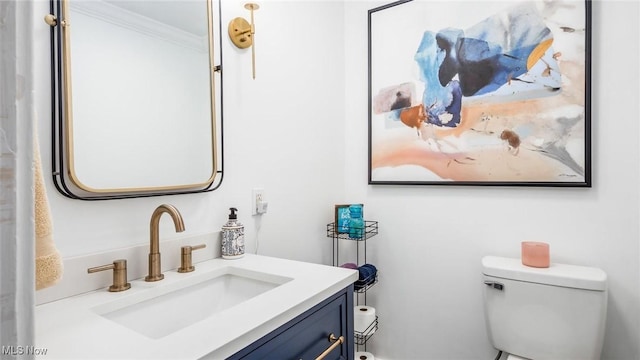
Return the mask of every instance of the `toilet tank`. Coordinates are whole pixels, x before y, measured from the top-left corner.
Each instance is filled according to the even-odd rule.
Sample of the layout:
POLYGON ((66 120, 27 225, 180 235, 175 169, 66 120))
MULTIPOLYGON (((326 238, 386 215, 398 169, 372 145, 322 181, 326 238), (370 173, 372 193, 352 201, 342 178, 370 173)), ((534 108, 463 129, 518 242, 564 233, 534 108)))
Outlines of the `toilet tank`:
POLYGON ((605 272, 598 268, 551 263, 550 268, 535 268, 522 265, 520 259, 487 256, 482 258, 483 278, 483 290, 485 318, 489 339, 495 348, 518 356, 536 360, 572 360, 592 360, 600 359, 604 336, 607 302, 607 277, 605 272))

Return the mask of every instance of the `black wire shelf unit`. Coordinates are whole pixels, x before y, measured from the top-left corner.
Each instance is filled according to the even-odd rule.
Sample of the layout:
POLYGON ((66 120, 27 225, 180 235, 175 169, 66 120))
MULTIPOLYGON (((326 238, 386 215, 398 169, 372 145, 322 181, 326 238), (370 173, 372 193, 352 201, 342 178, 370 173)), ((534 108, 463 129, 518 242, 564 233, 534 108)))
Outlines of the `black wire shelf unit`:
MULTIPOLYGON (((356 232, 357 237, 351 236, 349 226, 338 229, 335 221, 326 225, 326 236, 333 239, 332 260, 333 266, 341 266, 339 259, 340 240, 353 241, 357 243, 356 248, 356 264, 360 264, 361 254, 360 244, 363 244, 363 263, 367 264, 367 251, 366 240, 370 239, 378 234, 378 221, 372 221, 364 220, 364 229, 360 232, 356 232)), ((379 324, 377 314, 375 320, 363 331, 354 331, 354 343, 359 346, 365 346, 365 351, 367 342, 370 338, 378 329, 379 324)), ((366 292, 378 282, 378 272, 370 277, 356 281, 354 285, 354 291, 357 295, 364 294, 364 305, 367 305, 366 292)))
POLYGON ((375 319, 365 330, 361 332, 356 330, 355 332, 354 330, 355 337, 354 342, 358 345, 366 345, 367 342, 373 334, 377 331, 378 327, 378 316, 376 315, 375 319))

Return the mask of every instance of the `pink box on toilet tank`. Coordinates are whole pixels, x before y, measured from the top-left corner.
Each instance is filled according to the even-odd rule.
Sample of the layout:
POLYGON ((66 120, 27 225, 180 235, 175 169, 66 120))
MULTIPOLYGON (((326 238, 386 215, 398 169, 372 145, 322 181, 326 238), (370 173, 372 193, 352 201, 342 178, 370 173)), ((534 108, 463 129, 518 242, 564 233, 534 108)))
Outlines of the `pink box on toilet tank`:
POLYGON ((548 268, 550 265, 549 244, 542 242, 536 242, 526 241, 521 243, 521 252, 522 264, 528 266, 540 268, 548 268))

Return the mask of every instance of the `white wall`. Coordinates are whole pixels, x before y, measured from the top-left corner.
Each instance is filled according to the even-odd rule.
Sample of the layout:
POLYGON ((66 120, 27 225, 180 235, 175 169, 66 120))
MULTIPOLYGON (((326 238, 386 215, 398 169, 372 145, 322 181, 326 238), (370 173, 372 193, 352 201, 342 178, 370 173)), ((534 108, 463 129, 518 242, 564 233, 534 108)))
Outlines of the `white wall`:
POLYGON ((383 359, 489 359, 496 356, 485 335, 481 293, 481 256, 488 255, 519 257, 520 243, 523 239, 550 242, 552 261, 601 267, 608 274, 610 295, 605 343, 602 358, 607 359, 638 359, 640 289, 639 246, 639 149, 638 144, 639 54, 638 2, 620 1, 594 2, 593 7, 593 189, 476 187, 367 186, 367 68, 367 10, 381 3, 348 1, 345 7, 346 90, 347 154, 346 173, 347 193, 353 198, 364 202, 366 218, 380 221, 380 234, 369 241, 368 260, 380 269, 379 283, 368 293, 368 302, 375 306, 380 317, 380 327, 367 349, 383 359))
MULTIPOLYGON (((160 236, 164 239, 216 231, 226 222, 229 207, 239 207, 239 220, 246 225, 248 251, 254 251, 256 234, 260 239, 259 253, 320 263, 330 263, 330 240, 325 237, 325 224, 331 219, 333 207, 344 187, 342 176, 344 132, 342 125, 344 113, 342 19, 343 5, 339 2, 297 2, 267 1, 255 14, 256 31, 257 79, 251 80, 251 50, 238 50, 228 40, 226 30, 229 20, 237 16, 249 17, 249 13, 240 3, 225 1, 223 5, 224 102, 225 172, 221 188, 211 193, 108 201, 83 201, 67 199, 56 191, 50 178, 46 178, 54 221, 54 238, 64 258, 149 242, 149 219, 155 207, 163 203, 173 203, 182 213, 187 231, 176 235, 170 220, 161 220, 160 236), (250 217, 251 188, 264 187, 270 211, 260 220, 250 217), (335 20, 340 26, 325 26, 335 20)), ((41 14, 48 13, 48 1, 36 1, 35 39, 38 97, 39 131, 46 175, 51 172, 50 159, 49 26, 42 21, 41 14)))
MULTIPOLYGON (((66 199, 56 192, 50 179, 47 183, 54 220, 54 238, 64 258, 147 242, 149 217, 156 206, 165 202, 177 205, 184 217, 188 235, 216 231, 224 223, 228 206, 240 207, 240 220, 246 224, 248 251, 256 249, 253 241, 259 233, 260 254, 330 264, 330 240, 325 237, 325 224, 330 221, 335 203, 363 202, 367 219, 380 220, 380 234, 369 241, 369 260, 381 269, 380 283, 373 288, 368 299, 377 308, 381 318, 380 331, 372 338, 368 349, 385 359, 487 359, 496 354, 486 339, 480 297, 480 258, 487 254, 517 256, 521 239, 550 242, 554 261, 603 267, 610 277, 609 319, 603 359, 639 359, 639 215, 638 82, 638 2, 594 3, 593 100, 594 187, 590 189, 366 186, 367 175, 367 10, 381 3, 361 1, 264 1, 256 14, 257 80, 250 80, 250 52, 237 50, 224 39, 225 173, 222 188, 212 193, 150 198, 91 202, 66 199), (264 186, 270 210, 260 221, 249 216, 251 187, 264 186)), ((45 174, 50 172, 48 27, 39 15, 48 12, 48 2, 37 0, 34 45, 37 71, 36 97, 45 174)), ((238 2, 224 1, 224 21, 249 14, 238 2)), ((176 237, 169 220, 162 220, 161 239, 176 237)))

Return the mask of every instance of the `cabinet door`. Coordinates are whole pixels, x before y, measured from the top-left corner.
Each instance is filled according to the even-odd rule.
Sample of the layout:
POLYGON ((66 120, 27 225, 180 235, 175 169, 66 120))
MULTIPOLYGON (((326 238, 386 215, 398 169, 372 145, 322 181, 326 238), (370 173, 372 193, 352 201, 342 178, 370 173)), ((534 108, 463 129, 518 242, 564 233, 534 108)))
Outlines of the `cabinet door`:
MULTIPOLYGON (((353 292, 342 291, 313 308, 229 358, 230 359, 244 359, 313 360, 333 344, 329 340, 329 335, 333 334, 337 337, 344 336, 345 342, 328 354, 324 359, 329 360, 353 360, 354 349, 353 340, 353 296, 347 296, 353 292)), ((352 286, 344 290, 352 289, 352 286)))

